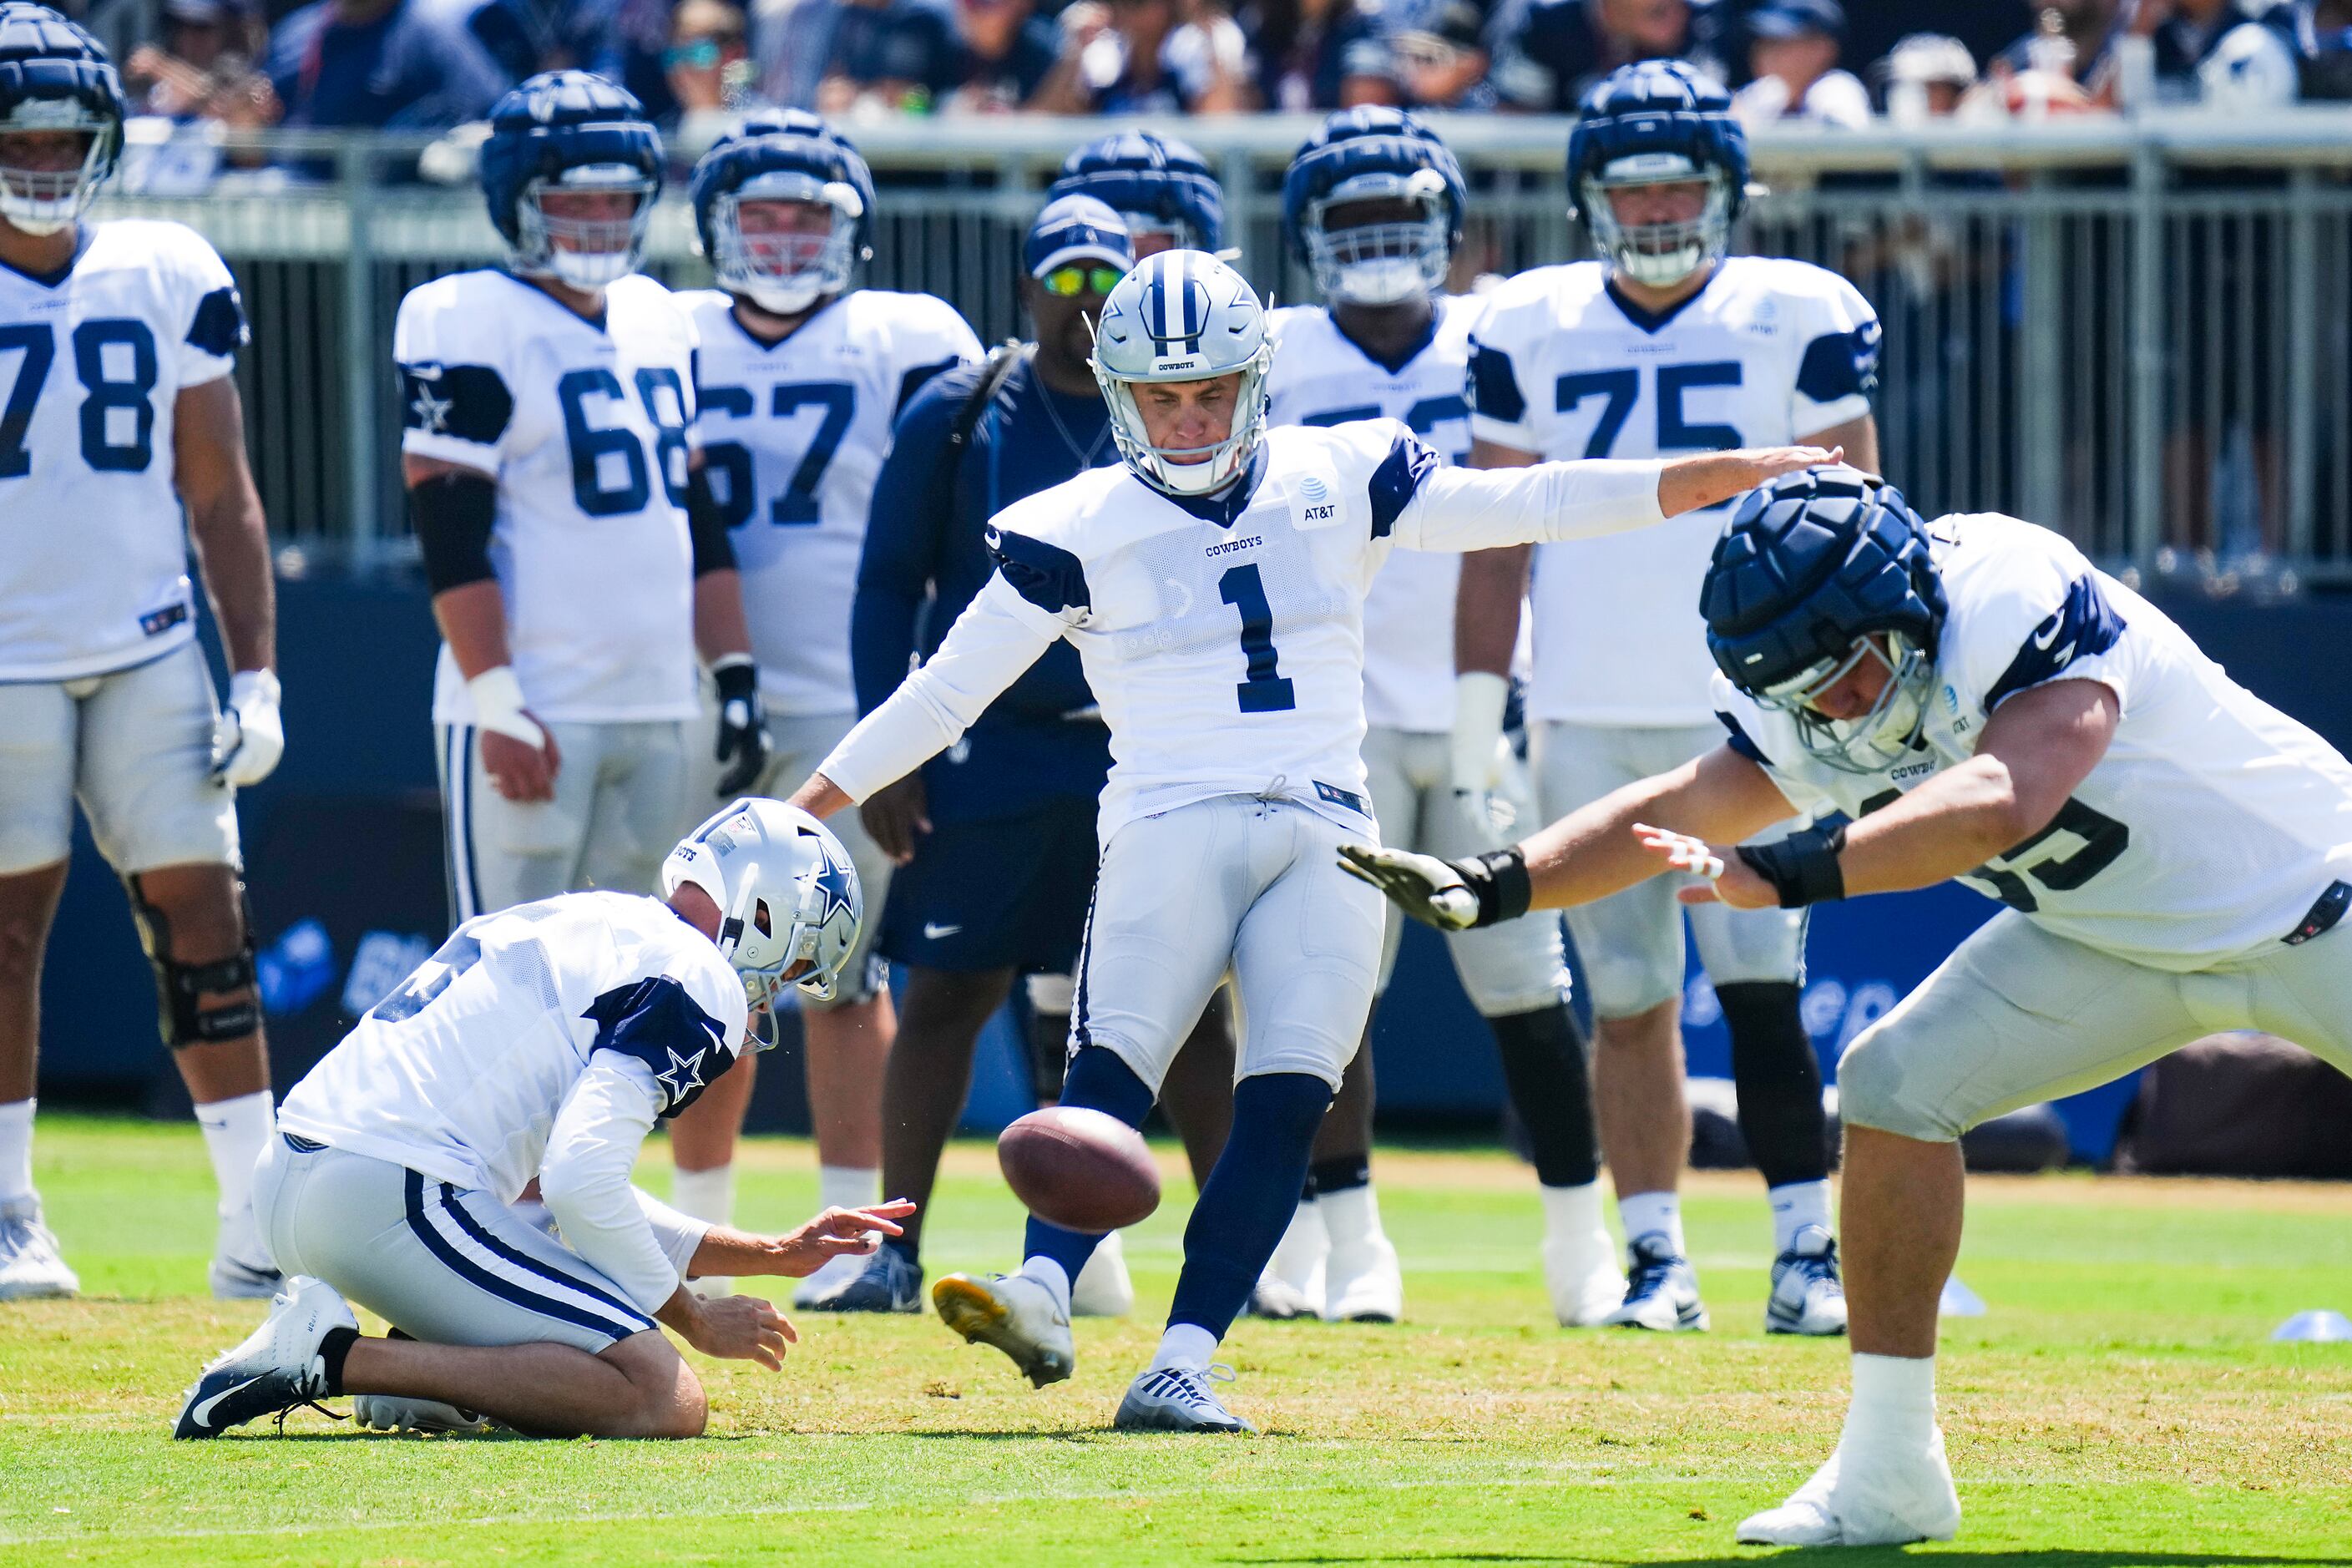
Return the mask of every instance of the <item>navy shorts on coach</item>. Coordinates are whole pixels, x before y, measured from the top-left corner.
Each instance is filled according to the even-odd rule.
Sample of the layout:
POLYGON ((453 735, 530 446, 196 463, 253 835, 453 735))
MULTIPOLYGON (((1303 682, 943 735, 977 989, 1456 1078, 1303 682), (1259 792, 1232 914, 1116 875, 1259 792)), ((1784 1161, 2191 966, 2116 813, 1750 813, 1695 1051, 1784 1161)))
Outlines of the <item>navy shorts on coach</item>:
POLYGON ((936 823, 932 833, 919 837, 913 860, 893 872, 877 950, 895 962, 951 973, 1012 968, 1018 973, 1068 973, 1077 961, 1097 865, 1097 799, 1055 796, 1028 814, 993 821, 936 823))

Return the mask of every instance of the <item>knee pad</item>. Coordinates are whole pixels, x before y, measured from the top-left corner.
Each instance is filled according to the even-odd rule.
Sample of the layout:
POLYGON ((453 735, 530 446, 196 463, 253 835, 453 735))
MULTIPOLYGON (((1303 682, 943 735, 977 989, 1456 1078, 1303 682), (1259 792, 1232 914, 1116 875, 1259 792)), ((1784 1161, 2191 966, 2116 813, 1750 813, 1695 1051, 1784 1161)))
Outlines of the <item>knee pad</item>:
POLYGON ((124 879, 131 911, 158 986, 159 1030, 165 1044, 173 1049, 239 1038, 254 1032, 262 1022, 256 975, 252 915, 245 884, 240 877, 236 884, 240 931, 239 950, 230 957, 197 963, 184 962, 173 955, 169 922, 163 910, 146 900, 141 879, 135 873, 124 879), (199 1006, 201 994, 246 992, 244 1000, 199 1006))
POLYGON ((1841 1058, 1838 1066, 1839 1114, 1842 1125, 1860 1125, 1923 1142, 1954 1142, 1964 1128, 1949 1109, 1915 1105, 1906 1091, 1903 1042, 1874 1026, 1860 1036, 1841 1058))

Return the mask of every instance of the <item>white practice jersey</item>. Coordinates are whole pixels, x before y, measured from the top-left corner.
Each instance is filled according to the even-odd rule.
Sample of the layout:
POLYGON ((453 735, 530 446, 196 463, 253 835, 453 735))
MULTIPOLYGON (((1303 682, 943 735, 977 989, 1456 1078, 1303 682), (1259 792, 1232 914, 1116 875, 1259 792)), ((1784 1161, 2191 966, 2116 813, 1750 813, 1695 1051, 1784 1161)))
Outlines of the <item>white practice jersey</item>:
POLYGON ((1485 474, 1450 467, 1399 422, 1380 419, 1324 428, 1298 426, 1268 429, 1250 475, 1220 498, 1181 503, 1143 483, 1123 466, 1094 469, 1010 506, 993 520, 988 538, 999 566, 933 656, 819 768, 859 800, 950 744, 1057 637, 1074 643, 1109 729, 1113 765, 1102 799, 1098 833, 1105 843, 1127 821, 1226 794, 1295 800, 1359 831, 1370 826, 1362 759, 1364 598, 1392 548, 1457 552, 1657 523, 1658 463, 1558 464, 1485 474))
MULTIPOLYGON (((1801 261, 1738 256, 1723 260, 1699 292, 1664 318, 1651 317, 1611 288, 1599 261, 1540 268, 1517 276, 1489 294, 1471 345, 1472 430, 1478 438, 1547 458, 1644 457, 1790 444, 1868 413, 1881 333, 1873 310, 1844 279, 1801 261)), ((1535 665, 1527 705, 1530 720, 1642 727, 1706 724, 1711 668, 1697 601, 1714 543, 1728 516, 1728 506, 1691 513, 1641 536, 1549 546, 1537 552, 1533 578, 1535 665)))
POLYGON ((468 920, 289 1091, 278 1118, 281 1130, 511 1201, 541 1173, 553 1127, 585 1076, 599 1063, 619 1065, 646 1090, 644 1117, 612 1131, 640 1141, 656 1119, 672 1118, 733 1062, 746 1035, 747 1005, 742 983, 712 942, 656 899, 610 892, 570 893, 468 920))
POLYGON ((861 289, 839 297, 772 347, 753 337, 734 319, 730 295, 714 289, 685 295, 698 324, 698 432, 714 499, 730 526, 763 698, 771 712, 787 716, 845 715, 856 712, 849 649, 850 619, 873 487, 890 447, 896 415, 932 375, 981 356, 980 341, 952 306, 928 294, 861 289))
POLYGON ((1933 551, 1948 604, 1919 752, 1876 775, 1844 773, 1805 754, 1791 718, 1762 708, 1717 675, 1714 693, 1734 749, 1761 763, 1795 805, 1865 815, 1974 753, 1989 715, 2014 693, 2057 679, 2095 679, 2115 691, 2122 716, 2110 747, 2049 827, 1960 879, 2062 936, 2154 968, 2180 972, 2273 946, 2293 932, 2336 880, 2352 877, 2352 766, 2320 737, 2239 687, 2156 606, 2093 566, 2062 536, 2001 514, 1949 515, 1932 523, 1933 551))
POLYGON ((168 653, 194 635, 185 528, 175 480, 174 420, 178 393, 229 374, 247 329, 230 271, 205 239, 176 222, 119 220, 85 226, 75 261, 62 276, 44 280, 0 267, 0 681, 60 680, 120 669, 168 653))
MULTIPOLYGON (((394 350, 403 381, 403 451, 485 472, 497 479, 497 513, 489 553, 503 601, 511 662, 529 708, 547 721, 620 721, 691 719, 697 711, 691 552, 687 508, 694 324, 679 299, 654 279, 634 274, 608 287, 603 321, 586 321, 539 289, 502 271, 485 269, 447 276, 411 290, 398 310, 394 350)), ((472 722, 471 699, 446 646, 436 675, 434 718, 439 723, 472 722)))
MULTIPOLYGON (((1274 360, 1267 382, 1272 424, 1325 426, 1382 417, 1399 419, 1452 465, 1466 459, 1470 437, 1464 388, 1471 330, 1480 314, 1481 301, 1467 296, 1441 297, 1432 335, 1409 361, 1393 371, 1374 360, 1339 329, 1326 308, 1305 306, 1278 309, 1268 317, 1274 360)), ((1454 716, 1454 624, 1461 568, 1457 554, 1414 552, 1391 561, 1376 576, 1364 607, 1366 719, 1372 727, 1422 733, 1451 732, 1454 716)))

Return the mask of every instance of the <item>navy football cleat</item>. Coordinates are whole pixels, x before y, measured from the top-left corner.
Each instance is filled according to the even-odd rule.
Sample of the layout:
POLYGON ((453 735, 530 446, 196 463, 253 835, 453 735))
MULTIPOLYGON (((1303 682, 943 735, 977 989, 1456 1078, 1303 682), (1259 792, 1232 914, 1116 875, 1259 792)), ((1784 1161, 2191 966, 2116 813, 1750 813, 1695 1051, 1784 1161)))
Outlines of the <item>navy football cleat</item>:
POLYGON ((1602 1321, 1604 1324, 1663 1331, 1705 1331, 1710 1321, 1698 1292, 1695 1270, 1664 1233, 1650 1233, 1635 1238, 1629 1244, 1628 1282, 1624 1300, 1602 1321))
POLYGON ((919 1263, 887 1244, 864 1260, 864 1268, 846 1284, 813 1305, 811 1310, 837 1312, 888 1313, 918 1313, 922 1308, 923 1270, 919 1263))

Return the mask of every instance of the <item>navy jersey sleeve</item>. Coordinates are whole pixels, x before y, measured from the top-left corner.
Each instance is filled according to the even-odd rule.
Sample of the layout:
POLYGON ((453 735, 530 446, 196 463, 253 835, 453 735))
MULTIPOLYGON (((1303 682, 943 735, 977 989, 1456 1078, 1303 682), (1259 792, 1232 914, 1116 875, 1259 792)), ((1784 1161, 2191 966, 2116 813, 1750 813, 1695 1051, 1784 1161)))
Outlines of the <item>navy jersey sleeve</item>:
POLYGON ((663 1120, 672 1120, 698 1099, 707 1086, 732 1065, 736 1056, 727 1041, 725 1026, 704 1010, 679 982, 666 975, 656 975, 603 993, 583 1015, 599 1026, 590 1053, 612 1051, 644 1062, 651 1071, 662 1100, 657 1114, 663 1120))
POLYGON ((905 679, 917 650, 917 626, 922 605, 931 592, 941 544, 954 519, 953 483, 940 483, 939 466, 948 458, 948 440, 957 414, 976 388, 980 369, 969 367, 935 375, 908 404, 896 424, 892 447, 873 489, 851 620, 853 678, 861 714, 873 711, 905 679))

